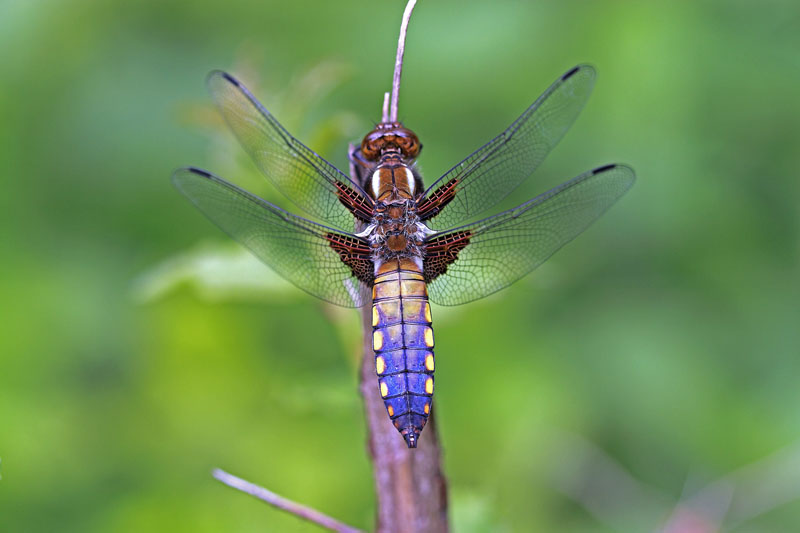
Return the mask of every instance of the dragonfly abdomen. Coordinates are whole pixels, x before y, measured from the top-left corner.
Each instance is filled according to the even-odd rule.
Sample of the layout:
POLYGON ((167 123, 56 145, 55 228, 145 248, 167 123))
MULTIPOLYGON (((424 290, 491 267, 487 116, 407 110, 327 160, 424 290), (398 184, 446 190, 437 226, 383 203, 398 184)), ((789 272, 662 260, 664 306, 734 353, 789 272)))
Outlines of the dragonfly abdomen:
POLYGON ((434 356, 433 352, 434 342, 431 324, 431 311, 420 261, 409 258, 387 260, 378 266, 373 287, 373 346, 380 393, 392 422, 401 433, 410 448, 416 448, 418 437, 430 414, 433 388, 434 356))

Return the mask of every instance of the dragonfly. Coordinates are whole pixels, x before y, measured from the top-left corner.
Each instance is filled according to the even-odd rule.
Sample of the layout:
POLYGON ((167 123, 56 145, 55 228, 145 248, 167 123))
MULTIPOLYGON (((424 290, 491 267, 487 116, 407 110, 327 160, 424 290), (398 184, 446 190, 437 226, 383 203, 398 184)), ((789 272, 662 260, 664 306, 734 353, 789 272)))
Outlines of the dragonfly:
POLYGON ((310 294, 337 305, 351 307, 372 306, 373 347, 378 388, 388 415, 410 449, 415 447, 431 413, 435 371, 434 340, 430 302, 446 306, 459 305, 490 295, 525 276, 590 225, 634 185, 635 172, 626 165, 610 164, 595 168, 511 209, 478 219, 532 175, 574 122, 591 93, 596 78, 594 67, 580 64, 564 73, 509 126, 426 187, 415 163, 423 147, 415 133, 395 119, 384 118, 349 154, 354 171, 348 176, 292 136, 240 81, 223 71, 212 72, 207 79, 209 91, 226 122, 267 179, 310 218, 295 215, 201 168, 181 168, 172 175, 173 184, 207 217, 285 279, 310 294))

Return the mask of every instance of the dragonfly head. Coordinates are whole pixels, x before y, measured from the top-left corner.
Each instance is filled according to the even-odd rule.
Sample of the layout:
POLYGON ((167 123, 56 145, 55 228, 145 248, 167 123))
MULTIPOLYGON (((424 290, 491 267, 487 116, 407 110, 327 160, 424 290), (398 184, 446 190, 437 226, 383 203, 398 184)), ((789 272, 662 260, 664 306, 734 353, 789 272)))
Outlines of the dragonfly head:
POLYGON ((404 159, 414 160, 419 154, 422 147, 417 136, 411 131, 398 122, 389 122, 379 124, 365 136, 361 144, 361 151, 365 159, 369 161, 377 161, 385 152, 399 152, 404 159))

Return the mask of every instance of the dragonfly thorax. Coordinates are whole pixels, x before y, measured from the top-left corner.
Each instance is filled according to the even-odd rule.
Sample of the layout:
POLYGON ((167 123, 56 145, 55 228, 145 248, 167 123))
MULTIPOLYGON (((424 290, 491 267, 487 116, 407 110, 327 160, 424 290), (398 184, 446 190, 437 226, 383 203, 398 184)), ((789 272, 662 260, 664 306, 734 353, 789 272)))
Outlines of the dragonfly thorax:
POLYGON ((399 202, 413 199, 416 191, 417 179, 408 166, 401 162, 400 157, 391 157, 391 154, 387 154, 373 172, 370 181, 369 192, 376 201, 386 203, 399 202))
POLYGON ((425 236, 422 226, 412 200, 408 199, 396 199, 388 203, 379 202, 376 206, 368 239, 372 249, 374 258, 382 260, 394 257, 415 257, 421 255, 425 236))

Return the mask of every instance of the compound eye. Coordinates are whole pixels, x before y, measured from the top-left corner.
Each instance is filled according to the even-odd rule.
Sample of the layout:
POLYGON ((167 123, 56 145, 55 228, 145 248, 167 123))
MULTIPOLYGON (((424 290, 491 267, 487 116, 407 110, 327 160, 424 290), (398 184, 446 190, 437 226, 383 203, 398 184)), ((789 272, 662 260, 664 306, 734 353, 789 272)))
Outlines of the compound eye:
POLYGON ((406 129, 403 136, 398 136, 397 143, 406 157, 415 158, 419 153, 420 148, 418 139, 414 133, 406 129))
POLYGON ((376 160, 380 153, 380 145, 382 144, 380 139, 374 140, 369 139, 365 138, 362 143, 361 149, 362 153, 367 160, 376 160))
POLYGON ((420 150, 419 143, 414 139, 408 139, 407 145, 405 151, 408 157, 414 158, 418 155, 420 150))

